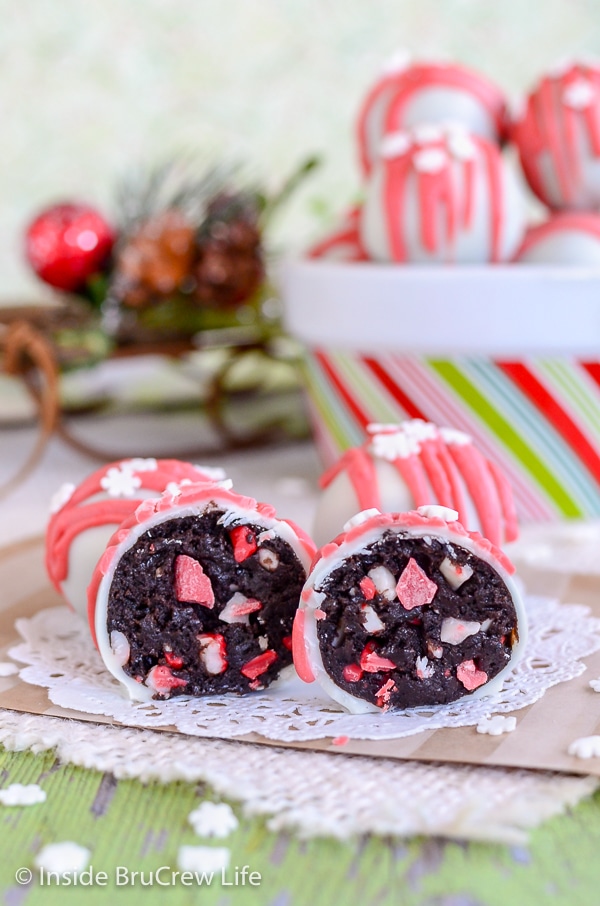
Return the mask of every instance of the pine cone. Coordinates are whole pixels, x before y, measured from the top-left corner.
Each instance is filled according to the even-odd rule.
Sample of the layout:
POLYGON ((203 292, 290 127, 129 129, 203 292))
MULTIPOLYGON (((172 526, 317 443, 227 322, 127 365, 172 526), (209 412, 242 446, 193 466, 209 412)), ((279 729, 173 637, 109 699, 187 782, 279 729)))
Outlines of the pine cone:
POLYGON ((174 208, 151 217, 142 223, 138 230, 120 243, 115 255, 114 284, 117 295, 125 306, 142 308, 173 295, 179 290, 191 273, 194 257, 194 229, 183 213, 174 208))
POLYGON ((235 306, 250 298, 265 277, 261 243, 261 236, 257 223, 257 214, 254 206, 249 199, 239 196, 228 196, 222 195, 213 200, 209 206, 207 216, 198 238, 196 262, 194 272, 196 283, 194 294, 199 303, 221 306, 235 306))

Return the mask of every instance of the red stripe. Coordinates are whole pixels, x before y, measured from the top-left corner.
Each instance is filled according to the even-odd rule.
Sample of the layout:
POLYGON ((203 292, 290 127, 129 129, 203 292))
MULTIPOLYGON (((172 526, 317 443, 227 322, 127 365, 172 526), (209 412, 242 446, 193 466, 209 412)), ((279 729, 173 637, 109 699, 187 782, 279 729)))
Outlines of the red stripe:
POLYGON ((350 394, 343 383, 338 376, 323 352, 315 351, 315 357, 340 396, 344 401, 356 420, 364 430, 373 420, 358 404, 350 394))
POLYGON ((578 362, 588 373, 592 378, 597 385, 600 386, 600 363, 595 361, 593 362, 578 362))
POLYGON ((428 420, 422 412, 395 382, 377 360, 369 357, 363 357, 364 363, 395 400, 399 403, 406 413, 407 417, 428 420))
POLYGON ((497 365, 522 391, 535 405, 585 464, 596 480, 600 482, 600 458, 594 448, 582 432, 547 390, 525 366, 519 363, 503 362, 498 361, 497 365))

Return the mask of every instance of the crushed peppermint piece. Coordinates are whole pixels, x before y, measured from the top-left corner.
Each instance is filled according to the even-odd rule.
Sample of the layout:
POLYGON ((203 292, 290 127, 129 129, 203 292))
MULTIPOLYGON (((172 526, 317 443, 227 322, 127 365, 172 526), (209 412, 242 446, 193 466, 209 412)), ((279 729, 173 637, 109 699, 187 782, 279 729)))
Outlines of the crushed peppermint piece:
POLYGON ((211 581, 204 571, 202 566, 196 559, 181 553, 175 560, 174 576, 175 580, 175 594, 178 602, 195 603, 210 609, 214 608, 215 598, 211 581))
POLYGON ((247 525, 241 525, 232 529, 230 533, 230 538, 233 546, 234 554, 234 558, 237 563, 243 562, 255 552, 258 546, 255 534, 247 525))
POLYGON ((346 735, 341 735, 332 739, 332 745, 339 746, 345 746, 351 739, 346 735))
POLYGON ((394 681, 390 678, 380 687, 376 694, 376 705, 386 712, 389 708, 389 702, 392 692, 396 691, 397 687, 394 681))
POLYGON ((325 619, 327 615, 326 612, 319 608, 314 609, 314 617, 316 620, 320 620, 325 619))
POLYGON ((107 472, 100 480, 101 487, 107 492, 110 497, 120 498, 121 497, 133 497, 137 489, 141 488, 142 480, 134 472, 127 468, 121 468, 111 467, 107 472))
POLYGON ((384 598, 389 601, 393 601, 396 597, 396 587, 397 581, 389 569, 383 565, 379 565, 369 570, 368 577, 372 582, 377 592, 384 598))
POLYGON ((390 660, 378 654, 375 643, 371 641, 366 644, 360 658, 360 666, 362 670, 369 673, 373 673, 381 671, 388 671, 396 669, 396 665, 390 660))
POLYGON ((349 532, 351 529, 364 523, 374 516, 381 515, 381 511, 376 508, 368 508, 357 513, 344 523, 343 528, 343 532, 349 532))
POLYGON ((239 822, 230 805, 226 803, 216 803, 209 801, 204 801, 188 815, 188 821, 198 836, 212 838, 225 838, 238 828, 239 822))
POLYGON ((435 672, 435 668, 433 664, 431 664, 426 656, 417 657, 415 664, 417 677, 420 679, 429 679, 435 672))
POLYGON ((440 638, 442 642, 452 645, 457 645, 463 642, 467 637, 477 634, 481 628, 481 623, 474 621, 466 621, 450 617, 443 620, 440 633, 440 638))
POLYGON ((226 871, 230 863, 231 853, 229 849, 224 847, 217 847, 184 845, 179 847, 177 855, 177 867, 182 871, 202 873, 207 874, 226 871))
POLYGON ((113 630, 110 634, 110 645, 112 653, 119 666, 123 666, 129 661, 130 655, 130 645, 127 638, 121 631, 113 630))
POLYGON ((173 676, 170 666, 165 665, 155 665, 148 673, 145 683, 146 686, 152 689, 158 694, 168 696, 174 688, 182 687, 186 686, 188 681, 182 678, 173 676))
POLYGON ((430 504, 417 507, 417 512, 426 518, 440 518, 447 522, 453 522, 458 520, 459 515, 457 511, 453 509, 444 506, 430 504))
POLYGON ((52 496, 50 502, 50 513, 53 515, 57 513, 68 503, 76 489, 76 485, 72 483, 64 483, 59 488, 52 496))
POLYGON ((269 548, 261 547, 258 552, 258 559, 261 566, 266 570, 270 572, 276 571, 279 565, 279 557, 277 553, 269 548))
POLYGON ((427 652, 430 657, 438 659, 442 657, 443 653, 443 646, 439 645, 435 642, 431 640, 427 640, 426 645, 427 652))
POLYGON ((86 848, 72 841, 66 841, 58 843, 48 844, 39 851, 35 858, 34 863, 37 868, 62 875, 68 873, 77 873, 83 871, 89 863, 91 852, 86 848))
POLYGON ((471 659, 464 661, 458 665, 456 673, 458 679, 468 691, 472 691, 487 682, 488 678, 487 674, 477 668, 474 661, 471 659))
POLYGON ((581 759, 587 759, 600 757, 600 735, 592 735, 594 736, 582 737, 575 740, 568 746, 568 754, 581 759))
POLYGON ((364 629, 369 634, 375 634, 384 630, 385 626, 371 605, 365 604, 361 606, 361 617, 364 629))
POLYGON ((269 649, 246 663, 241 667, 240 672, 249 679, 254 680, 259 676, 266 672, 269 668, 278 658, 277 654, 273 649, 269 649))
POLYGON ((181 669, 184 665, 184 661, 183 657, 177 655, 169 648, 165 647, 164 652, 164 656, 168 666, 173 669, 181 669))
POLYGON ((516 729, 517 723, 516 717, 512 716, 496 715, 488 715, 478 722, 476 729, 477 733, 497 736, 507 733, 512 732, 516 729))
POLYGON ((366 600, 372 600, 375 596, 377 590, 373 581, 371 577, 365 576, 360 580, 359 585, 362 593, 366 600))
POLYGON ((219 619, 229 624, 236 623, 249 623, 249 614, 257 611, 262 608, 261 602, 256 599, 247 597, 240 592, 236 592, 227 602, 225 606, 219 615, 219 619))
POLYGON ((218 675, 222 673, 227 669, 228 663, 226 652, 226 644, 224 636, 220 634, 210 633, 204 633, 197 636, 200 646, 199 656, 206 672, 212 675, 218 675))
POLYGON ((357 664, 349 664, 344 667, 342 673, 344 679, 348 682, 356 682, 362 678, 364 670, 357 664))
POLYGON ((438 589, 437 584, 430 579, 415 560, 411 556, 396 585, 396 593, 401 604, 407 610, 423 606, 432 602, 438 589))
POLYGON ((15 783, 0 791, 0 804, 7 807, 29 806, 45 802, 47 797, 45 792, 39 785, 35 784, 23 785, 19 783, 15 783))
POLYGON ((456 590, 473 575, 473 568, 468 564, 460 565, 452 561, 449 557, 445 557, 439 567, 440 571, 452 589, 456 590))

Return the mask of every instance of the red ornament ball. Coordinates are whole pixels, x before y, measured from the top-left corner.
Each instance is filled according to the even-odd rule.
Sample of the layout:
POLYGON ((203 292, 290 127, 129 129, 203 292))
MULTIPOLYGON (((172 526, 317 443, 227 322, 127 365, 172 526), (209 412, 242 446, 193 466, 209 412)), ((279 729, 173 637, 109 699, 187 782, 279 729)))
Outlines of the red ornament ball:
POLYGON ((114 232, 105 219, 92 207, 79 203, 61 203, 49 207, 41 212, 27 228, 25 239, 25 251, 27 260, 37 275, 48 284, 61 290, 73 292, 81 289, 88 278, 99 270, 109 255, 115 240, 114 232))

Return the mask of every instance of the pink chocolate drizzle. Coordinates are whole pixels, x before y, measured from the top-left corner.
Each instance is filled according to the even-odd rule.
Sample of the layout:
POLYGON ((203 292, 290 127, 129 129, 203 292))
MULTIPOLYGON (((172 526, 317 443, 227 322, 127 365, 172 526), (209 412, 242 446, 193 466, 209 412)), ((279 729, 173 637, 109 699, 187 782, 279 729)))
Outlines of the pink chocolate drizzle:
POLYGON ((419 92, 434 88, 453 88, 478 100, 494 125, 500 141, 504 136, 506 121, 506 109, 504 97, 499 89, 480 75, 458 65, 430 64, 416 64, 396 72, 387 73, 379 79, 367 95, 359 112, 357 131, 361 164, 364 172, 368 174, 372 167, 370 124, 374 109, 380 101, 387 102, 383 123, 383 135, 406 127, 404 116, 407 107, 419 92))
MULTIPOLYGON (((105 494, 101 482, 111 469, 120 468, 125 460, 106 465, 89 476, 77 487, 69 500, 49 521, 46 538, 46 567, 49 577, 59 592, 61 583, 67 578, 69 570, 69 554, 72 543, 79 534, 97 526, 108 525, 117 526, 142 503, 142 498, 136 496, 104 499, 88 502, 97 495, 105 494)), ((132 471, 140 479, 142 488, 153 492, 159 497, 169 482, 210 480, 209 476, 200 469, 188 463, 177 460, 159 460, 156 469, 132 471)))
POLYGON ((593 157, 600 157, 600 68, 575 63, 559 76, 545 76, 529 97, 523 117, 513 124, 512 133, 519 150, 522 164, 532 189, 543 201, 554 207, 568 206, 577 202, 576 195, 581 183, 582 174, 578 134, 582 127, 589 147, 593 157), (577 109, 564 102, 564 92, 581 80, 585 81, 593 91, 593 101, 577 109), (560 199, 552 198, 540 166, 540 159, 545 150, 549 153, 559 190, 560 199))
POLYGON ((501 241, 505 216, 502 170, 502 158, 498 148, 483 138, 470 135, 476 157, 460 160, 453 156, 446 137, 408 146, 406 152, 383 161, 382 205, 392 260, 407 261, 405 208, 407 187, 410 181, 416 180, 416 184, 421 230, 420 243, 429 254, 437 254, 443 246, 449 261, 453 260, 453 252, 459 232, 468 230, 472 227, 478 203, 488 209, 490 238, 489 261, 498 262, 501 256, 501 241), (434 172, 419 170, 417 158, 424 150, 438 150, 446 154, 446 162, 434 172), (476 195, 477 176, 483 174, 483 181, 487 187, 487 198, 479 199, 476 195))
MULTIPOLYGON (((406 485, 416 508, 433 502, 456 510, 462 523, 467 524, 467 502, 463 485, 470 497, 477 514, 483 535, 496 545, 514 540, 518 535, 518 526, 512 491, 508 482, 499 468, 491 462, 463 434, 464 443, 445 440, 439 429, 429 423, 429 428, 435 431, 435 438, 421 441, 419 452, 404 456, 397 456, 390 461, 406 485)), ((376 467, 376 459, 371 441, 367 440, 362 446, 347 451, 321 478, 321 487, 327 487, 342 471, 346 472, 353 487, 361 510, 373 508, 383 509, 376 467)), ((397 432, 410 433, 412 426, 426 425, 419 419, 397 425, 397 432)))

